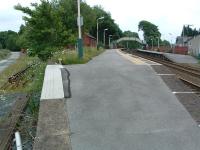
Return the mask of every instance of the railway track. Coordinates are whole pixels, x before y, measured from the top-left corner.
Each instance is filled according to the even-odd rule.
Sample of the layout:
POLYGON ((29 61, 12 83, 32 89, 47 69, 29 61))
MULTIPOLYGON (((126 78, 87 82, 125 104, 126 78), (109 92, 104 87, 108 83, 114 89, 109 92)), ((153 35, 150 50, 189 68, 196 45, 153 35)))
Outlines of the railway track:
POLYGON ((190 81, 185 79, 186 78, 179 77, 178 78, 191 88, 193 92, 195 92, 200 98, 200 89, 199 85, 196 84, 190 81))
POLYGON ((190 87, 192 88, 192 90, 196 92, 199 97, 200 95, 200 68, 196 67, 192 67, 186 64, 179 64, 169 61, 160 58, 156 58, 152 56, 134 51, 129 52, 127 53, 131 53, 133 55, 153 61, 168 67, 171 70, 177 75, 177 77, 190 87))
MULTIPOLYGON (((11 109, 3 119, 5 119, 4 120, 0 122, 0 150, 2 149, 3 150, 11 149, 11 145, 13 137, 13 135, 16 129, 16 127, 21 118, 26 107, 29 99, 29 95, 27 94, 22 93, 21 95, 13 98, 14 104, 13 104, 11 109)), ((10 86, 15 86, 22 80, 28 71, 34 67, 35 67, 40 64, 38 63, 34 63, 30 65, 9 77, 6 83, 1 87, 0 86, 0 90, 4 90, 8 88, 10 86)), ((28 82, 26 81, 31 79, 28 79, 24 82, 28 82)))
POLYGON ((190 67, 186 65, 183 65, 172 62, 166 60, 158 59, 160 58, 155 58, 151 56, 146 55, 136 52, 132 52, 133 55, 136 55, 143 58, 148 59, 155 62, 159 63, 171 68, 187 73, 193 76, 199 77, 200 79, 200 69, 190 67))

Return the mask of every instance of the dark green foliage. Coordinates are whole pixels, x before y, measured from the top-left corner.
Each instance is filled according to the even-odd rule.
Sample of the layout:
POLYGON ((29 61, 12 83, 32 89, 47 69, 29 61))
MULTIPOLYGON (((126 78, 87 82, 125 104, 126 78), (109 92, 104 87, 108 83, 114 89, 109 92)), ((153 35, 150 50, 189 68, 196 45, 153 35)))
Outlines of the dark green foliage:
MULTIPOLYGON (((121 47, 123 47, 129 49, 134 49, 141 48, 141 44, 136 41, 122 41, 124 42, 120 42, 119 45, 121 47)), ((123 33, 123 37, 132 37, 139 38, 139 37, 138 33, 130 31, 124 31, 123 33)))
POLYGON ((135 49, 142 48, 142 45, 136 41, 122 41, 124 42, 120 42, 119 45, 121 47, 123 47, 129 49, 135 49))
POLYGON ((111 13, 106 12, 101 6, 95 6, 92 8, 88 9, 84 9, 84 8, 89 7, 86 3, 82 3, 82 14, 84 18, 84 31, 87 32, 88 32, 95 37, 96 37, 97 33, 96 29, 97 19, 103 16, 104 18, 103 20, 99 20, 99 43, 103 43, 104 29, 108 29, 108 31, 106 31, 106 45, 108 45, 108 37, 109 35, 113 35, 112 40, 118 39, 118 38, 122 36, 122 32, 118 25, 115 23, 110 14, 111 13))
POLYGON ((28 17, 24 17, 25 22, 26 20, 26 25, 24 28, 20 37, 19 43, 25 47, 27 47, 32 50, 31 55, 37 54, 42 60, 46 60, 52 56, 52 51, 54 51, 53 47, 58 47, 67 45, 68 44, 74 44, 76 40, 74 35, 73 32, 73 25, 70 29, 71 24, 75 22, 72 18, 73 18, 72 5, 75 2, 73 1, 68 0, 68 4, 67 2, 66 4, 64 0, 58 1, 60 2, 54 1, 50 2, 45 0, 41 0, 41 4, 34 4, 35 9, 31 9, 26 7, 23 7, 20 5, 15 6, 15 9, 19 10, 23 12, 28 15, 30 16, 28 17))
POLYGON ((8 49, 12 51, 19 51, 20 49, 20 48, 17 42, 18 37, 18 33, 17 33, 13 31, 9 30, 10 31, 6 31, 0 32, 0 47, 1 47, 0 49, 8 49))
POLYGON ((142 30, 144 33, 144 38, 148 45, 150 46, 152 42, 153 39, 153 43, 157 43, 158 39, 161 41, 160 36, 161 38, 161 33, 159 31, 158 26, 155 25, 150 22, 146 21, 143 20, 142 22, 141 20, 138 26, 139 30, 142 30))
MULTIPOLYGON (((50 1, 46 0, 41 0, 40 4, 35 4, 37 3, 31 4, 33 8, 23 7, 19 4, 14 9, 21 11, 27 15, 23 18, 25 21, 25 26, 21 26, 19 33, 20 34, 18 42, 20 46, 26 48, 31 49, 31 54, 36 55, 45 60, 52 56, 52 51, 56 51, 52 48, 57 47, 64 47, 70 45, 75 45, 77 40, 77 1, 73 0, 54 0, 50 1)), ((117 25, 114 22, 109 13, 105 12, 100 6, 91 7, 84 2, 81 2, 81 13, 84 18, 83 32, 89 33, 94 36, 96 36, 96 22, 98 17, 104 16, 106 18, 99 24, 99 40, 103 42, 103 30, 106 28, 110 29, 107 33, 112 35, 121 36, 121 31, 117 25)))
POLYGON ((163 40, 161 43, 162 46, 170 46, 170 42, 166 40, 163 40))
POLYGON ((43 49, 44 50, 39 51, 38 56, 41 60, 45 61, 52 57, 53 55, 54 48, 47 47, 43 49))
POLYGON ((193 37, 200 34, 200 32, 195 29, 197 28, 194 29, 190 28, 190 25, 186 26, 183 26, 183 30, 182 31, 181 36, 184 36, 193 37))
POLYGON ((134 37, 139 38, 139 37, 138 33, 129 31, 124 31, 123 36, 124 37, 134 37))

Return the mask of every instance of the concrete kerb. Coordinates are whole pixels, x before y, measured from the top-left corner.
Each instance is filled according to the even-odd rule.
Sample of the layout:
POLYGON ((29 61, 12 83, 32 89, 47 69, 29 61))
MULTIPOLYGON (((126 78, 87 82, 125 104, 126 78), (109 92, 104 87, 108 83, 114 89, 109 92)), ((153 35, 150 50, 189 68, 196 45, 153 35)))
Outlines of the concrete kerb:
POLYGON ((63 79, 64 76, 62 75, 63 67, 60 65, 48 65, 46 68, 41 97, 39 113, 37 129, 37 131, 33 150, 46 150, 44 149, 53 150, 57 150, 55 149, 64 150, 70 150, 70 137, 69 139, 70 133, 68 123, 66 107, 66 98, 72 96, 68 89, 66 94, 64 88, 68 88, 69 88, 70 84, 67 83, 69 78, 69 73, 67 77, 68 78, 63 79), (64 87, 63 82, 65 82, 66 86, 64 87))

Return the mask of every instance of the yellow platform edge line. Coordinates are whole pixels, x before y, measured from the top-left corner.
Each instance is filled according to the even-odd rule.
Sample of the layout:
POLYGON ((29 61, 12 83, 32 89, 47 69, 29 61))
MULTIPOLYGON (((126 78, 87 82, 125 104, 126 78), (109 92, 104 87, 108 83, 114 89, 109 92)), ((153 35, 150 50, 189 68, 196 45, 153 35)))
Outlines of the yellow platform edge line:
POLYGON ((119 50, 116 50, 119 55, 121 55, 121 56, 135 64, 140 65, 147 65, 145 62, 139 59, 135 58, 132 57, 127 54, 125 54, 119 50))

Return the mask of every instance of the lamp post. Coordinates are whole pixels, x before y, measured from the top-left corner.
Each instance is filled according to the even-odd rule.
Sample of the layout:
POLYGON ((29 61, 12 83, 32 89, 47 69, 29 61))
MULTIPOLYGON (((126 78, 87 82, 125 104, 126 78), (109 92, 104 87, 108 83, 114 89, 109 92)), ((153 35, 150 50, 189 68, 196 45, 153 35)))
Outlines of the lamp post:
POLYGON ((105 19, 103 18, 105 17, 101 17, 97 19, 97 48, 98 46, 99 34, 98 36, 99 32, 98 34, 98 27, 99 29, 98 25, 99 27, 98 23, 99 25, 99 20, 105 19))
POLYGON ((170 33, 168 34, 172 37, 170 37, 171 39, 170 40, 171 44, 169 45, 171 45, 172 53, 176 53, 174 52, 173 41, 172 42, 173 38, 174 38, 172 33, 170 33))
POLYGON ((81 58, 83 57, 83 48, 82 37, 81 28, 82 22, 81 24, 82 20, 81 22, 82 19, 80 13, 80 0, 77 0, 78 8, 78 16, 77 20, 78 26, 78 35, 79 33, 78 40, 78 57, 81 58))
POLYGON ((159 42, 160 38, 161 37, 157 37, 158 41, 158 51, 160 47, 160 40, 159 42))
POLYGON ((109 35, 109 49, 111 46, 110 45, 111 41, 111 37, 114 35, 109 35))
POLYGON ((171 44, 170 43, 172 49, 172 35, 173 37, 172 33, 169 33, 170 37, 171 36, 170 40, 171 44))
POLYGON ((108 29, 104 29, 104 48, 105 46, 105 35, 106 37, 105 33, 108 29))
POLYGON ((152 43, 152 51, 153 49, 153 39, 151 39, 152 43))

